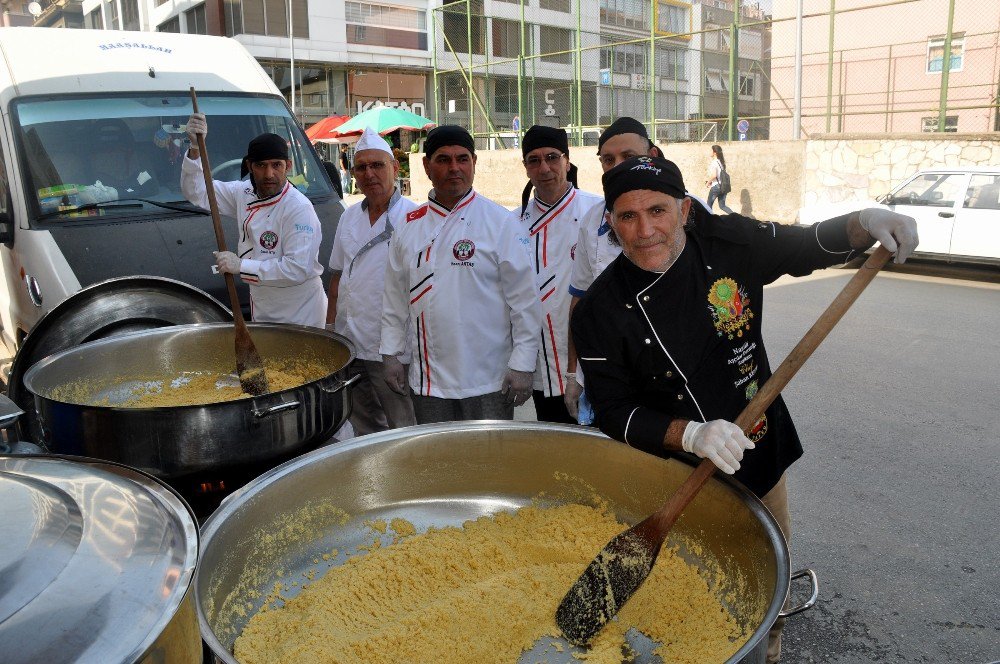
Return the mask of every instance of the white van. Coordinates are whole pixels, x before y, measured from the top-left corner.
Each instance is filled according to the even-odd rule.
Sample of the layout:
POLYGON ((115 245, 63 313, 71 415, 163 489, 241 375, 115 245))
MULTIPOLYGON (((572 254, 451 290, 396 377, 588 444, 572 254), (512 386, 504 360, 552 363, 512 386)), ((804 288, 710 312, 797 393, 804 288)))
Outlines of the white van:
MULTIPOLYGON (((0 33, 0 110, 3 116, 0 131, 0 319, 3 341, 13 350, 42 315, 81 288, 115 277, 144 274, 172 278, 203 289, 228 305, 224 279, 210 271, 216 244, 210 215, 186 202, 179 186, 181 161, 187 147, 184 126, 192 110, 190 86, 198 92, 199 109, 209 117, 208 154, 216 180, 237 180, 248 142, 263 131, 287 136, 294 168, 290 180, 313 201, 324 227, 320 260, 325 264, 342 207, 321 161, 291 114, 279 90, 244 47, 233 39, 184 34, 35 28, 1 28, 0 33)), ((229 248, 235 248, 237 225, 233 218, 222 218, 229 248)), ((242 301, 249 304, 246 288, 241 288, 242 301)))

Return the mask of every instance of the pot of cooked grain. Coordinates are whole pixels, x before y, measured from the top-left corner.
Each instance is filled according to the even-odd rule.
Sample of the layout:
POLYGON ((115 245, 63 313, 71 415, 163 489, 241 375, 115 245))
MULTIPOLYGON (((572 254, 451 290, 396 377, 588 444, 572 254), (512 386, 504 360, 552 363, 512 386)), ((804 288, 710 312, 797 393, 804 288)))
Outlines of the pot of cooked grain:
POLYGON ((681 515, 646 582, 585 651, 560 638, 554 615, 562 596, 608 539, 654 510, 692 471, 687 460, 656 458, 611 440, 591 428, 523 422, 462 422, 413 427, 374 434, 310 452, 267 472, 228 498, 202 527, 202 555, 194 584, 202 637, 220 662, 247 664, 293 662, 590 662, 653 661, 678 662, 764 662, 768 630, 779 616, 789 585, 788 551, 776 523, 760 501, 739 484, 717 474, 681 515))
POLYGON ((119 462, 167 479, 208 470, 272 459, 311 449, 328 440, 350 414, 350 384, 334 375, 354 360, 354 346, 344 337, 316 328, 270 323, 249 323, 250 333, 265 362, 271 393, 254 397, 241 392, 235 373, 234 334, 230 323, 213 323, 160 328, 93 341, 56 353, 34 364, 24 375, 24 386, 34 395, 42 444, 52 452, 88 456, 119 462))

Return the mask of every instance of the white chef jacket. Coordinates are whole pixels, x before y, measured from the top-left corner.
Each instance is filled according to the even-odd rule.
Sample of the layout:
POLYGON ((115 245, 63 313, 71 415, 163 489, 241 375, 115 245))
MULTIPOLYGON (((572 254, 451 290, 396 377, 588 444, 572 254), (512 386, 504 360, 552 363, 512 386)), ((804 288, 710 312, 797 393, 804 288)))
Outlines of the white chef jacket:
POLYGON ((409 383, 417 395, 456 399, 498 392, 508 368, 531 373, 536 367, 541 314, 527 247, 529 241, 509 211, 470 189, 451 211, 435 200, 433 189, 429 201, 407 215, 407 223, 391 237, 383 300, 381 354, 392 355, 404 352, 408 321, 413 341, 414 358, 409 371, 409 383))
MULTIPOLYGON (((249 286, 253 321, 291 323, 323 328, 325 324, 327 300, 321 277, 323 269, 318 259, 321 236, 321 226, 312 203, 288 181, 280 192, 265 199, 257 199, 250 182, 238 181, 229 182, 213 181, 220 213, 234 217, 241 223, 236 254, 242 259, 240 277, 249 286)), ((181 171, 181 186, 184 197, 191 203, 205 208, 209 206, 200 159, 192 160, 185 155, 181 171)))
POLYGON ((523 213, 514 213, 529 237, 529 248, 542 310, 542 323, 539 332, 540 351, 534 378, 534 389, 542 391, 546 397, 562 395, 565 391, 563 373, 567 371, 569 315, 571 297, 569 287, 578 248, 581 224, 588 212, 598 204, 603 204, 603 199, 599 196, 572 187, 551 207, 533 197, 528 203, 523 213))
MULTIPOLYGON (((351 205, 342 215, 335 234, 329 267, 340 273, 335 330, 355 343, 358 358, 371 361, 381 361, 380 336, 384 283, 390 237, 406 223, 406 215, 418 206, 412 201, 402 197, 396 189, 390 198, 388 210, 372 225, 369 220, 367 200, 351 205)), ((408 342, 406 349, 399 359, 404 364, 409 364, 412 359, 408 342)))
POLYGON ((609 234, 610 226, 610 213, 606 213, 604 200, 599 198, 599 202, 591 207, 581 220, 573 265, 573 270, 568 290, 572 296, 582 297, 593 282, 621 252, 620 246, 611 242, 609 234))

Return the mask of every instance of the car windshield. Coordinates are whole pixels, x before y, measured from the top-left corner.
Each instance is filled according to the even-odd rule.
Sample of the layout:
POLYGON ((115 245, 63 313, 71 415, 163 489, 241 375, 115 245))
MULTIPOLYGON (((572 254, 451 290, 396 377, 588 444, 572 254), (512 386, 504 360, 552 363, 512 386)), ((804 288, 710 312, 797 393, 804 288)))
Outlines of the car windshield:
MULTIPOLYGON (((187 148, 185 126, 192 109, 188 93, 20 100, 13 109, 25 158, 22 166, 26 191, 33 193, 34 218, 62 224, 85 216, 88 221, 178 213, 155 204, 184 202, 180 189, 180 167, 187 148), (110 204, 128 199, 137 205, 110 204)), ((277 133, 289 140, 292 165, 288 180, 310 198, 334 195, 325 171, 301 130, 295 124, 282 100, 253 96, 198 95, 199 109, 207 115, 209 128, 206 144, 215 180, 241 180, 241 162, 250 140, 263 132, 277 133)))

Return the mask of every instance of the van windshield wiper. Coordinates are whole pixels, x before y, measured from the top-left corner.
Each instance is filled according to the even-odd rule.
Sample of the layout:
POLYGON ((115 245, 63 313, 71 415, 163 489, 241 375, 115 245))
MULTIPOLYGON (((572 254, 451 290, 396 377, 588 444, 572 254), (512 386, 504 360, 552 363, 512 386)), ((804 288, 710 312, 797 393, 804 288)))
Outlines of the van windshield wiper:
POLYGON ((83 211, 94 210, 110 210, 128 208, 139 208, 144 203, 166 209, 182 212, 209 216, 210 212, 187 202, 164 202, 141 198, 126 198, 112 201, 89 203, 42 214, 37 217, 38 220, 43 220, 83 211))

